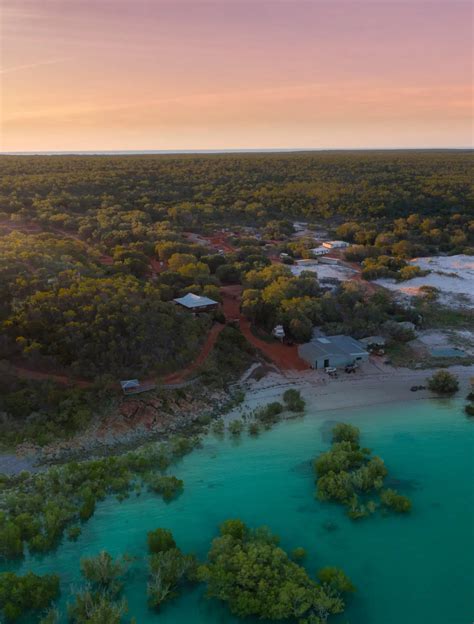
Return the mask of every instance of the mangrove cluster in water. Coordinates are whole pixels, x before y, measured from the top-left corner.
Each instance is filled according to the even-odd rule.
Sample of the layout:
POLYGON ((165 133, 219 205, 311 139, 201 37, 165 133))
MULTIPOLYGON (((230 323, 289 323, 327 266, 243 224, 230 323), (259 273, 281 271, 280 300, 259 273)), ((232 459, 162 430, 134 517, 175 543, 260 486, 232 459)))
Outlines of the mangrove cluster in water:
POLYGON ((52 601, 58 597, 60 592, 59 587, 59 577, 56 575, 37 575, 30 571, 23 576, 18 575, 12 572, 5 572, 0 574, 0 614, 4 617, 6 621, 14 621, 26 614, 32 612, 38 612, 47 608, 51 605, 52 601))
POLYGON ((68 621, 74 624, 119 624, 127 610, 127 604, 122 595, 125 577, 131 561, 127 556, 113 558, 107 551, 102 551, 97 556, 80 559, 81 573, 85 580, 84 586, 77 591, 73 597, 73 601, 68 606, 68 621))
POLYGON ((159 473, 165 471, 174 460, 190 452, 200 441, 196 438, 174 437, 166 444, 151 444, 138 450, 121 455, 81 462, 73 462, 36 474, 23 473, 16 477, 2 478, 2 491, 0 495, 0 557, 9 559, 23 556, 25 547, 31 552, 47 552, 56 546, 66 530, 69 539, 76 540, 80 533, 80 523, 87 521, 94 513, 97 502, 112 494, 116 495, 119 500, 126 498, 133 489, 138 495, 145 481, 150 489, 163 496, 164 500, 171 500, 183 489, 183 482, 177 478, 159 473))
POLYGON ((343 595, 355 589, 342 570, 335 568, 323 568, 318 575, 318 581, 312 579, 305 569, 290 559, 285 551, 278 546, 279 538, 271 533, 265 526, 252 531, 241 520, 228 520, 221 525, 220 536, 214 539, 206 563, 198 568, 197 578, 207 584, 207 598, 216 598, 226 603, 233 614, 239 617, 255 616, 262 619, 297 622, 301 624, 323 624, 331 614, 343 613, 345 605, 343 595))
POLYGON ((177 546, 171 532, 165 529, 160 528, 148 533, 148 545, 150 553, 149 562, 149 578, 147 586, 148 603, 150 607, 157 609, 166 601, 178 596, 181 588, 187 583, 193 582, 196 577, 197 562, 193 555, 185 555, 177 546))
POLYGON ((317 497, 323 501, 334 501, 346 506, 349 517, 353 519, 365 518, 374 512, 381 506, 399 513, 408 513, 411 508, 411 500, 392 489, 384 489, 384 481, 389 473, 382 459, 376 456, 371 456, 371 449, 363 448, 359 445, 360 432, 358 428, 344 423, 339 423, 333 428, 332 446, 330 450, 320 454, 314 462, 317 486, 317 497))
MULTIPOLYGON (((236 438, 240 436, 244 430, 246 421, 248 434, 252 436, 257 436, 262 429, 269 430, 276 424, 282 420, 284 412, 303 413, 306 404, 299 391, 295 389, 288 389, 283 395, 283 402, 276 401, 257 407, 250 412, 243 415, 242 419, 236 419, 230 422, 227 428, 229 433, 236 438)), ((211 428, 212 432, 221 437, 226 429, 222 419, 218 419, 213 424, 211 428)))

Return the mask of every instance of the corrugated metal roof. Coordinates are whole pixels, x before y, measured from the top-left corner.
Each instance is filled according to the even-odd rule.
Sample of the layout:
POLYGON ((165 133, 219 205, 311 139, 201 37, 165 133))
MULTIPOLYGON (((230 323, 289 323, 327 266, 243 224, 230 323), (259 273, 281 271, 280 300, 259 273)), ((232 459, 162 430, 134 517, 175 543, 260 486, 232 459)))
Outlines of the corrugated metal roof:
POLYGON ((188 308, 192 308, 203 307, 213 305, 217 305, 217 302, 207 297, 197 295, 192 293, 189 293, 183 297, 174 299, 175 302, 188 308))
POLYGON ((133 379, 129 380, 124 380, 120 382, 122 389, 135 388, 139 386, 140 384, 138 379, 133 379))
POLYGON ((308 343, 301 345, 298 350, 300 354, 314 359, 325 358, 337 355, 345 355, 350 356, 368 354, 363 346, 359 341, 349 336, 339 335, 327 336, 323 338, 314 338, 308 343))

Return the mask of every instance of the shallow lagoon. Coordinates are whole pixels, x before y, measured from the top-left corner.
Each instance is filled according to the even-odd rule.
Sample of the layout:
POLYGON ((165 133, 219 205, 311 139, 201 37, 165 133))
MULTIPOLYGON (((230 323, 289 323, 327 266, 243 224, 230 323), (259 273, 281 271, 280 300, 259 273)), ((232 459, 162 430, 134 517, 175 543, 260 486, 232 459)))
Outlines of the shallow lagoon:
MULTIPOLYGON (((303 546, 309 553, 305 565, 311 573, 325 565, 338 565, 348 573, 358 590, 343 616, 332 622, 358 624, 468 624, 474 620, 474 422, 463 415, 462 402, 447 400, 373 406, 352 411, 309 412, 305 417, 284 422, 255 439, 243 435, 240 441, 207 437, 202 446, 170 470, 185 481, 184 495, 169 505, 153 495, 143 494, 120 503, 113 498, 99 504, 95 515, 85 526, 77 543, 65 541, 55 553, 13 566, 18 572, 30 568, 39 573, 58 572, 63 580, 63 605, 70 586, 80 582, 79 558, 105 549, 115 555, 126 553, 143 558, 146 554, 146 531, 160 526, 170 528, 182 550, 204 557, 221 521, 230 517, 239 517, 251 526, 268 525, 280 536, 284 549, 303 546), (349 420, 361 428, 361 442, 385 459, 391 477, 401 482, 393 485, 412 498, 414 511, 406 517, 392 515, 351 522, 340 507, 316 501, 311 459, 328 446, 331 422, 349 420)), ((229 624, 239 621, 229 615, 224 606, 204 599, 200 587, 165 606, 158 615, 146 607, 146 567, 138 560, 130 572, 126 593, 130 616, 135 616, 138 624, 229 624)))

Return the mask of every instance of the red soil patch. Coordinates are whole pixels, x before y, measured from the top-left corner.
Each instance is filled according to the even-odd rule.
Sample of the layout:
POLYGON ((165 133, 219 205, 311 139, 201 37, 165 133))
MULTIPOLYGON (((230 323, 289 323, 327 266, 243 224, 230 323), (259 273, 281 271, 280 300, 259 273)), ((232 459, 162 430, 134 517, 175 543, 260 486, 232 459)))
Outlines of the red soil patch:
POLYGON ((103 265, 109 266, 113 265, 114 261, 112 257, 105 255, 103 255, 99 257, 99 263, 103 265))
POLYGON ((18 377, 25 379, 43 381, 52 381, 61 385, 67 385, 85 388, 90 386, 92 382, 84 379, 73 378, 63 374, 48 372, 44 372, 27 368, 23 366, 13 366, 13 370, 18 377))
POLYGON ((40 225, 35 223, 28 223, 28 224, 10 221, 11 220, 4 220, 0 222, 0 226, 3 227, 12 232, 16 231, 20 231, 24 233, 32 233, 30 234, 40 233, 43 231, 40 225))
POLYGON ((228 242, 227 238, 227 234, 222 232, 218 232, 208 239, 209 241, 216 250, 221 250, 221 249, 225 252, 230 253, 234 253, 234 247, 228 242))
POLYGON ((159 260, 155 258, 151 258, 150 260, 150 264, 152 275, 156 275, 168 269, 168 266, 166 262, 159 261, 159 260))
POLYGON ((279 342, 266 342, 260 339, 252 333, 250 321, 243 316, 240 311, 240 302, 242 290, 242 286, 238 285, 221 287, 221 293, 223 300, 223 309, 227 320, 238 320, 241 332, 249 342, 263 353, 282 370, 306 370, 310 367, 298 356, 297 346, 293 345, 291 346, 283 344, 279 342))

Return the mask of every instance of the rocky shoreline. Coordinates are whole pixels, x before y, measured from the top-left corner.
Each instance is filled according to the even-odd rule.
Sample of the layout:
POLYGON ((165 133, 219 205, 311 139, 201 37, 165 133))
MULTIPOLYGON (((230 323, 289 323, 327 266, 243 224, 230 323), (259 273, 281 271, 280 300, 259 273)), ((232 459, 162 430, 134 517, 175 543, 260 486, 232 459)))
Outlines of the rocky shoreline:
POLYGON ((15 475, 23 471, 36 472, 46 469, 52 465, 119 454, 136 448, 151 441, 164 440, 170 435, 179 433, 183 435, 195 433, 196 425, 205 419, 210 419, 226 412, 234 406, 235 394, 227 391, 212 391, 201 388, 199 399, 184 390, 171 396, 156 395, 151 393, 141 397, 128 397, 102 419, 95 422, 83 433, 67 440, 61 440, 42 447, 29 443, 20 444, 14 452, 0 453, 0 474, 15 475))
MULTIPOLYGON (((184 388, 170 393, 148 393, 139 397, 127 397, 104 417, 96 421, 83 434, 42 447, 27 443, 18 446, 15 453, 0 453, 0 474, 15 475, 24 470, 35 472, 46 469, 51 465, 115 455, 132 450, 150 441, 165 440, 172 434, 193 435, 200 432, 214 418, 225 415, 226 422, 239 418, 261 405, 281 399, 282 392, 289 388, 297 388, 313 411, 344 410, 369 405, 437 398, 428 389, 415 393, 410 391, 411 384, 425 382, 431 371, 387 368, 382 369, 367 365, 353 378, 342 377, 334 381, 320 371, 297 372, 284 374, 275 370, 265 370, 262 378, 254 374, 253 366, 241 377, 240 382, 224 390, 212 391, 203 386, 193 387, 193 391, 184 388), (243 388, 247 393, 243 403, 243 388)), ((465 395, 471 386, 474 371, 474 367, 453 366, 448 369, 459 377, 461 396, 465 395)))

